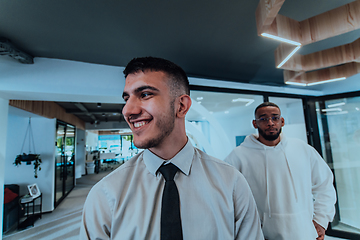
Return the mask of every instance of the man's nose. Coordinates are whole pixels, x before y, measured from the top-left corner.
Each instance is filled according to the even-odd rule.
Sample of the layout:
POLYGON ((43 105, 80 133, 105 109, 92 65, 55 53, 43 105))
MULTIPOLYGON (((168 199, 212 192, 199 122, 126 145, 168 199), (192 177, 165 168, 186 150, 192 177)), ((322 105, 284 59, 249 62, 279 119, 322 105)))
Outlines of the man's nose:
POLYGON ((123 108, 122 113, 125 118, 127 118, 131 116, 131 115, 135 115, 140 113, 141 111, 138 102, 139 101, 135 99, 137 98, 133 98, 129 97, 126 102, 125 106, 123 108))
POLYGON ((275 124, 274 120, 272 118, 268 118, 267 121, 269 125, 271 125, 275 124))

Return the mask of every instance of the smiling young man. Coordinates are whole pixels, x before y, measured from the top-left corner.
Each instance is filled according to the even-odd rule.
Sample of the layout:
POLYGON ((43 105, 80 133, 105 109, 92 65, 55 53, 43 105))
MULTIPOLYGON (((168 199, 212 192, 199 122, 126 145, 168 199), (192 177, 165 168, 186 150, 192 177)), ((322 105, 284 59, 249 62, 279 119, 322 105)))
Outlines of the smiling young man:
POLYGON ((316 150, 304 142, 297 139, 287 138, 281 134, 281 130, 285 123, 284 119, 281 115, 280 108, 275 104, 268 101, 259 105, 255 110, 255 119, 252 123, 255 129, 258 129, 258 135, 248 135, 242 144, 233 150, 225 160, 243 173, 251 188, 257 205, 260 216, 265 239, 272 240, 283 240, 287 239, 298 240, 324 239, 325 230, 335 214, 336 195, 333 185, 333 177, 332 172, 316 150))
POLYGON ((250 239, 255 240, 263 238, 255 202, 245 178, 233 167, 219 160, 212 157, 192 146, 186 135, 185 126, 185 116, 191 106, 191 102, 188 78, 183 70, 172 62, 160 58, 147 57, 132 59, 124 70, 126 80, 123 95, 126 104, 123 109, 123 114, 133 133, 135 146, 146 150, 134 157, 110 174, 94 186, 88 196, 84 206, 82 224, 79 239, 159 239, 163 240, 190 239, 250 239), (173 179, 167 175, 164 169, 175 169, 173 179), (170 193, 166 191, 171 186, 170 193))

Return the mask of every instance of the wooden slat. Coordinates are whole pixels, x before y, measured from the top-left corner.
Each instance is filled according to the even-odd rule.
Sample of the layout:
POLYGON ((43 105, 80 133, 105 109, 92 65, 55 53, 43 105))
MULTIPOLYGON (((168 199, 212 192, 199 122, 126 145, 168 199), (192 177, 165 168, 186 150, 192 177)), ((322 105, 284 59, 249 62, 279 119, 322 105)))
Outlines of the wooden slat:
MULTIPOLYGON (((284 43, 281 43, 274 53, 275 57, 275 67, 277 67, 296 47, 296 46, 284 43)), ((286 69, 294 71, 303 71, 302 64, 302 60, 301 55, 297 54, 295 54, 281 67, 279 68, 284 69, 286 69)))
POLYGON ((10 100, 8 105, 36 114, 50 119, 55 118, 73 125, 80 129, 85 130, 85 122, 74 115, 72 114, 66 113, 65 109, 53 102, 39 101, 16 100, 10 100))
MULTIPOLYGON (((273 13, 279 11, 283 3, 280 4, 273 8, 274 12, 270 12, 273 1, 260 0, 257 11, 256 10, 257 27, 259 36, 263 32, 290 40, 298 42, 304 45, 322 40, 352 31, 360 28, 360 0, 355 1, 344 5, 337 8, 299 22, 287 17, 278 14, 274 17, 273 13)), ((310 82, 317 80, 320 81, 341 77, 348 77, 358 73, 358 64, 360 61, 360 39, 352 43, 303 56, 298 54, 293 55, 281 68, 287 70, 284 74, 284 81, 292 80, 310 82), (337 66, 341 64, 345 64, 342 66, 337 66), (320 69, 316 71, 313 70, 320 69)), ((275 63, 277 67, 289 53, 289 47, 281 43, 275 51, 275 63)))
POLYGON ((302 43, 301 28, 300 22, 297 21, 282 15, 278 14, 271 25, 265 30, 263 32, 276 36, 297 42, 302 43))
POLYGON ((284 82, 292 81, 296 81, 295 79, 305 73, 306 72, 298 72, 294 71, 284 70, 283 73, 284 78, 284 82))
POLYGON ((267 30, 274 20, 283 4, 285 0, 260 0, 255 13, 257 26, 258 35, 259 35, 267 30))
MULTIPOLYGON (((298 42, 304 45, 322 40, 352 31, 360 28, 360 0, 358 0, 351 3, 341 6, 337 8, 302 21, 300 22, 279 14, 273 19, 271 26, 264 28, 258 29, 258 33, 259 35, 264 32, 298 42)), ((260 6, 262 1, 260 1, 258 6, 260 6)), ((256 18, 258 18, 258 14, 256 12, 256 18)))
POLYGON ((360 1, 358 0, 329 11, 318 15, 300 22, 302 39, 301 42, 304 45, 322 40, 355 30, 360 28, 360 1))
MULTIPOLYGON (((358 62, 360 59, 360 38, 352 43, 347 44, 317 52, 305 55, 296 54, 284 64, 281 68, 283 69, 295 71, 310 71, 318 69, 326 68, 330 67, 351 62, 358 62)), ((287 56, 289 50, 282 48, 284 47, 280 46, 275 50, 275 63, 278 64, 283 58, 287 56)))
MULTIPOLYGON (((360 73, 360 63, 350 62, 352 63, 347 63, 343 65, 333 67, 324 69, 322 69, 315 71, 307 72, 293 79, 291 82, 305 83, 309 83, 325 81, 326 80, 340 78, 345 77, 347 78, 356 74, 360 73)), ((287 73, 289 76, 295 73, 287 73)))

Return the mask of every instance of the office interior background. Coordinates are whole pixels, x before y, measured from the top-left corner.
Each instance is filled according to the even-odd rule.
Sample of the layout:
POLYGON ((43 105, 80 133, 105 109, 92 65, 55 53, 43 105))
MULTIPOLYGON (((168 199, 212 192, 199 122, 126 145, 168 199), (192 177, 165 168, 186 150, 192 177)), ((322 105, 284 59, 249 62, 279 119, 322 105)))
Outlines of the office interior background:
MULTIPOLYGON (((37 183, 43 195, 43 212, 51 212, 57 207, 86 172, 86 158, 89 151, 105 149, 99 139, 115 141, 108 146, 121 153, 122 162, 141 150, 131 144, 131 134, 121 114, 124 103, 121 96, 125 81, 122 72, 127 62, 134 57, 151 56, 163 57, 181 65, 189 76, 193 104, 186 118, 186 131, 193 145, 220 159, 224 159, 230 151, 241 143, 247 134, 257 133, 251 124, 255 107, 264 101, 272 101, 280 106, 285 122, 283 133, 288 136, 302 139, 317 149, 334 173, 337 194, 336 215, 328 230, 328 235, 351 239, 360 238, 360 162, 357 151, 360 146, 360 82, 359 67, 360 1, 312 0, 299 1, 293 0, 271 1, 267 9, 274 10, 263 13, 256 11, 266 1, 248 1, 210 2, 206 1, 158 2, 139 1, 135 3, 120 1, 108 3, 77 1, 64 1, 60 3, 50 3, 46 1, 36 1, 21 3, 5 0, 0 3, 0 117, 0 195, 3 199, 3 184, 20 184, 22 194, 26 194, 28 184, 37 183), (36 151, 42 156, 41 170, 35 180, 32 166, 14 166, 13 161, 20 152, 30 117, 36 151), (310 19, 313 42, 298 39, 301 45, 289 46, 276 40, 265 38, 259 34, 259 29, 273 33, 272 29, 277 28, 277 34, 292 38, 295 34, 291 26, 300 25, 310 19), (67 161, 71 162, 66 180, 59 178, 62 170, 57 142, 62 140, 69 144, 67 161), (281 68, 277 63, 299 46, 299 50, 281 68), (311 66, 305 65, 314 58, 323 60, 311 66), (317 17, 335 19, 336 21, 318 21, 317 17), (267 20, 260 24, 258 18, 267 20), (291 34, 285 33, 289 27, 291 34), (340 81, 324 82, 335 79, 340 81)), ((1 216, 4 207, 1 200, 1 216)))

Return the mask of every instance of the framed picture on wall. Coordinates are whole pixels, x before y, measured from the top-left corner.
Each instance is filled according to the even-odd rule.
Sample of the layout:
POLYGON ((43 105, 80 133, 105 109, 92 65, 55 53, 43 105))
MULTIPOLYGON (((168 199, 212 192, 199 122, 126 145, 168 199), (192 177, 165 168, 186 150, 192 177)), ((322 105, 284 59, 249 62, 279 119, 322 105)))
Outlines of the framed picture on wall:
POLYGON ((30 196, 34 198, 38 197, 41 193, 37 184, 35 183, 33 184, 31 184, 27 186, 29 191, 30 196))

